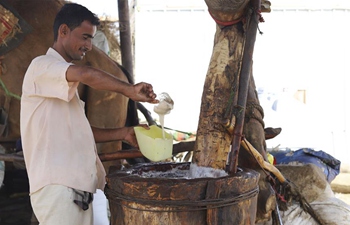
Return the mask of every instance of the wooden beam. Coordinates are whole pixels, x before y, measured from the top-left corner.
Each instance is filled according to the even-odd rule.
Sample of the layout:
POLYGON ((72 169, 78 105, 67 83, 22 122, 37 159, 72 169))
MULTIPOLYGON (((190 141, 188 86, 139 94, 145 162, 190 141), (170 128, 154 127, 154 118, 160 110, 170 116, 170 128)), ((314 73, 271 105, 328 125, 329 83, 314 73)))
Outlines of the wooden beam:
MULTIPOLYGON (((103 161, 111 161, 120 159, 137 158, 143 157, 143 156, 139 149, 134 148, 134 149, 123 150, 117 151, 113 153, 100 153, 99 156, 102 162, 103 161)), ((189 151, 193 151, 194 147, 194 141, 191 141, 187 142, 182 142, 173 145, 173 155, 175 155, 179 153, 189 151)), ((24 159, 22 155, 12 154, 6 154, 0 153, 0 161, 8 161, 12 162, 17 161, 24 161, 24 159)))

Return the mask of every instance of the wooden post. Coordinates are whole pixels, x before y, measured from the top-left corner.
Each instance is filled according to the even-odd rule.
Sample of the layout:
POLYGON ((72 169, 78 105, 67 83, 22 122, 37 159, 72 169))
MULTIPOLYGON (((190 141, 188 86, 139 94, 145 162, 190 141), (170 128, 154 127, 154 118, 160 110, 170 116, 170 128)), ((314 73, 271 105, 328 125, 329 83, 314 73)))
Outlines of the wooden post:
POLYGON ((133 62, 131 34, 130 23, 129 11, 128 0, 118 0, 118 6, 119 22, 120 36, 121 56, 122 60, 122 64, 131 75, 134 76, 133 71, 133 62))
POLYGON ((239 150, 243 131, 244 120, 249 86, 251 73, 252 73, 252 59, 256 37, 259 20, 258 12, 260 11, 261 0, 251 0, 252 8, 250 11, 251 15, 248 15, 248 24, 246 34, 246 40, 244 48, 242 67, 240 79, 239 81, 238 106, 241 109, 239 114, 237 115, 237 119, 236 124, 234 128, 232 144, 232 149, 230 153, 229 161, 229 165, 228 172, 232 174, 237 171, 238 159, 239 150))
MULTIPOLYGON (((248 1, 250 8, 254 4, 252 15, 247 16, 247 9, 242 12, 234 11, 246 3, 242 0, 233 2, 229 0, 205 0, 208 6, 211 15, 217 24, 213 51, 203 90, 202 101, 196 141, 194 149, 193 162, 199 165, 220 169, 226 169, 227 158, 229 162, 228 170, 231 174, 237 172, 237 165, 239 161, 239 168, 252 168, 260 172, 257 221, 263 221, 268 220, 274 207, 275 201, 274 193, 270 185, 266 180, 266 175, 260 168, 258 163, 245 151, 239 152, 242 135, 265 157, 266 153, 266 148, 263 119, 263 111, 258 101, 252 70, 252 57, 257 28, 260 1, 254 0, 248 1), (233 151, 230 157, 228 157, 229 150, 233 151), (240 89, 241 94, 237 94, 240 89)), ((270 1, 262 0, 265 12, 269 11, 270 1)))
MULTIPOLYGON (((220 1, 206 1, 211 15, 217 23, 217 30, 215 36, 213 51, 203 90, 201 108, 199 122, 197 130, 197 135, 193 158, 193 162, 200 166, 210 167, 218 169, 226 169, 226 165, 232 138, 232 134, 227 131, 226 124, 231 123, 235 119, 232 117, 238 97, 238 83, 242 64, 244 41, 245 38, 243 24, 240 20, 229 25, 219 25, 222 24, 229 24, 221 20, 228 17, 225 15, 221 17, 219 7, 233 6, 228 0, 226 4, 220 1)), ((233 15, 235 8, 229 11, 229 15, 233 15)), ((231 19, 237 20, 235 15, 231 19)), ((242 12, 238 12, 238 15, 242 15, 242 12)), ((243 6, 246 3, 242 1, 243 6)))

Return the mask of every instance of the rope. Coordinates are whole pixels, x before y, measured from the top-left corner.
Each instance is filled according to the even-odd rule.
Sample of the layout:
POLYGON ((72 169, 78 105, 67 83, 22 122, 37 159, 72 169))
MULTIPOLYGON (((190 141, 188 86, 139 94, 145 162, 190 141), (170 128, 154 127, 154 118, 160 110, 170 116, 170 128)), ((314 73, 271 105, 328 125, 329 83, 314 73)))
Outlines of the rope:
POLYGON ((0 57, 0 85, 3 89, 4 90, 6 95, 17 99, 20 100, 21 98, 20 96, 13 93, 9 91, 4 83, 1 78, 3 70, 3 68, 1 60, 5 58, 3 57, 4 56, 0 57))
POLYGON ((227 21, 221 21, 214 17, 212 13, 211 13, 209 9, 208 11, 210 15, 216 23, 222 26, 229 26, 239 23, 241 20, 242 22, 243 17, 238 18, 237 20, 229 21, 225 22, 227 21))
POLYGON ((252 102, 248 102, 246 106, 246 119, 250 120, 248 119, 252 118, 255 119, 261 124, 264 129, 265 125, 265 124, 263 120, 264 116, 264 112, 262 106, 257 103, 252 102), (260 116, 255 114, 254 112, 255 108, 260 114, 260 116))
MULTIPOLYGON (((326 224, 319 216, 314 210, 312 207, 302 195, 298 189, 298 187, 292 182, 288 180, 286 182, 282 183, 281 184, 285 190, 290 189, 289 191, 291 192, 292 198, 300 202, 300 207, 306 212, 320 225, 324 225, 326 224)), ((276 185, 276 180, 269 174, 267 172, 260 163, 259 161, 252 152, 252 151, 248 144, 247 145, 249 150, 251 154, 259 165, 268 178, 274 183, 273 188, 279 200, 287 204, 287 202, 284 197, 286 197, 282 195, 276 190, 275 183, 276 185)), ((246 143, 248 142, 244 139, 242 140, 246 143)), ((287 193, 283 194, 286 195, 286 194, 287 193)))
MULTIPOLYGON (((182 133, 188 135, 192 135, 196 136, 197 135, 190 132, 187 132, 174 129, 168 127, 164 127, 164 129, 175 131, 179 133, 182 133)), ((155 124, 159 127, 162 128, 161 125, 155 124)))
POLYGON ((9 91, 4 83, 0 77, 0 86, 2 87, 5 92, 5 94, 16 99, 20 100, 21 98, 20 96, 13 93, 9 91))
POLYGON ((137 199, 133 197, 127 196, 110 189, 106 189, 106 194, 108 197, 108 199, 119 205, 135 210, 143 211, 156 212, 173 212, 194 211, 198 211, 217 208, 234 205, 246 200, 250 199, 256 196, 259 191, 259 187, 249 191, 229 198, 220 199, 207 199, 199 201, 168 200, 160 201, 162 200, 141 199, 137 199), (138 203, 146 205, 151 205, 163 207, 170 207, 176 209, 142 209, 130 206, 122 202, 138 203))
MULTIPOLYGON (((232 107, 234 98, 236 94, 237 90, 237 86, 235 81, 233 84, 233 86, 231 91, 230 93, 230 97, 229 95, 227 106, 225 112, 225 118, 229 117, 230 114, 233 113, 234 107, 232 107)), ((238 74, 234 74, 234 79, 237 79, 238 74)))
POLYGON ((16 99, 21 100, 21 96, 15 94, 11 92, 7 89, 5 84, 4 83, 1 79, 0 77, 0 85, 5 92, 5 94, 16 99))

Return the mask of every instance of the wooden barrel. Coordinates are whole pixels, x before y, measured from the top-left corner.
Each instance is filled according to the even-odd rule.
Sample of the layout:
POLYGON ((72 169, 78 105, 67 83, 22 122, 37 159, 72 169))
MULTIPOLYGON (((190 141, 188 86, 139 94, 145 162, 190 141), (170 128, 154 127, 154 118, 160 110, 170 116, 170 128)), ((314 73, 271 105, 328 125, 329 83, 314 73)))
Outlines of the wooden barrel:
POLYGON ((111 170, 107 177, 107 186, 105 191, 109 201, 111 216, 111 225, 133 225, 137 224, 154 225, 225 225, 251 225, 255 224, 257 205, 258 184, 259 174, 252 170, 244 169, 240 169, 235 175, 218 178, 200 178, 190 179, 177 174, 182 171, 188 171, 190 167, 190 163, 150 163, 141 165, 125 170, 111 170), (160 173, 155 177, 145 176, 151 170, 153 174, 160 173))

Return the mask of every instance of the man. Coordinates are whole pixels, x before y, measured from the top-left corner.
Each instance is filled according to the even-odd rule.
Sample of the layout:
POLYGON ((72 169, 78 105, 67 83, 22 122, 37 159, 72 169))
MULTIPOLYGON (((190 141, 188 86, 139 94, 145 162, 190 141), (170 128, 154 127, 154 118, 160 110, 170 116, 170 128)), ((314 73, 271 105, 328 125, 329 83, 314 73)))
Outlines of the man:
POLYGON ((35 214, 40 224, 51 225, 57 224, 82 225, 92 224, 92 211, 91 207, 92 195, 98 189, 103 190, 105 185, 105 171, 97 155, 95 142, 123 140, 137 147, 137 143, 133 128, 127 127, 112 129, 102 129, 91 127, 84 113, 84 106, 78 97, 77 87, 80 82, 96 89, 118 92, 136 101, 154 103, 158 102, 151 85, 143 82, 133 85, 124 82, 109 74, 95 68, 73 65, 72 60, 81 60, 87 51, 92 50, 92 40, 99 22, 98 18, 86 8, 77 4, 65 4, 58 13, 54 22, 54 44, 45 55, 35 58, 30 65, 24 77, 21 102, 21 132, 23 149, 30 186, 31 203, 35 214))

